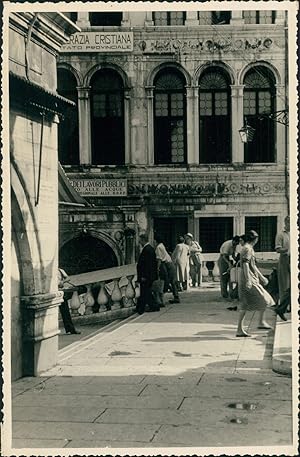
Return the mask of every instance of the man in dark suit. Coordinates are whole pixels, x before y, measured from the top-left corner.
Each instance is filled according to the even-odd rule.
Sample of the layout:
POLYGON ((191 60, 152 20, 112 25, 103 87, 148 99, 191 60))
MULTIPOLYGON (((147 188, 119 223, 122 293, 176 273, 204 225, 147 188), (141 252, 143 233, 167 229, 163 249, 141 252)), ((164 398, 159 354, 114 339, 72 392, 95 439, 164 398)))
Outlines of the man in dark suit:
POLYGON ((154 281, 158 277, 156 256, 154 248, 149 244, 148 238, 148 234, 140 234, 139 241, 142 247, 142 250, 139 257, 137 265, 137 281, 140 285, 140 296, 138 301, 136 310, 140 314, 144 313, 146 304, 148 305, 151 311, 159 311, 160 308, 158 306, 154 307, 152 296, 152 285, 154 281))

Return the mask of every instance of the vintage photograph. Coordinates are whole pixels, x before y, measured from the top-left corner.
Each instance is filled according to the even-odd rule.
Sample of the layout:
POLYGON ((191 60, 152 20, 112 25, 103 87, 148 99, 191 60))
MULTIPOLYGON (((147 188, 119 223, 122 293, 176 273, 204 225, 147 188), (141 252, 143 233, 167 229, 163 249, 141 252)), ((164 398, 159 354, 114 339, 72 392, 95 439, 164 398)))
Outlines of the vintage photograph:
POLYGON ((2 191, 4 243, 3 332, 4 421, 2 429, 2 455, 298 455, 298 364, 297 97, 297 1, 161 2, 14 2, 3 2, 2 128, 3 136, 2 191))

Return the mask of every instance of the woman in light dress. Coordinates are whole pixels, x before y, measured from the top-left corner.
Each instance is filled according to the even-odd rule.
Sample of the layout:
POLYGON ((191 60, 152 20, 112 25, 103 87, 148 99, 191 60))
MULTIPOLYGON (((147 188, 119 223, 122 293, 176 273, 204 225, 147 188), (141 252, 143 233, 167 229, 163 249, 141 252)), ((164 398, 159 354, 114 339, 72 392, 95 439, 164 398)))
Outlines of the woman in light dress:
POLYGON ((243 329, 243 324, 246 312, 249 311, 258 311, 259 315, 258 328, 268 330, 272 328, 265 322, 264 317, 265 310, 267 306, 269 307, 274 305, 274 301, 267 291, 262 287, 268 285, 268 280, 262 274, 257 267, 255 261, 255 255, 253 247, 258 242, 258 235, 254 230, 250 230, 245 236, 245 243, 240 252, 240 263, 241 267, 238 282, 238 290, 240 302, 240 309, 236 337, 246 337, 251 336, 243 329))
POLYGON ((188 284, 189 276, 189 246, 185 242, 184 236, 179 236, 178 242, 172 255, 172 259, 176 269, 176 276, 179 290, 186 289, 188 284))

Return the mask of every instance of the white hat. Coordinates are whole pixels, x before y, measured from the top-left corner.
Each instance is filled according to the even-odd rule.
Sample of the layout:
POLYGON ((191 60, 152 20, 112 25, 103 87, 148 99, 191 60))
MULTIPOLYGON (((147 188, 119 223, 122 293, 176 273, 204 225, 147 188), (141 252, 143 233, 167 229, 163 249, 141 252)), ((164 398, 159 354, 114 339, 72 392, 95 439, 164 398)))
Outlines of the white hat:
POLYGON ((191 233, 187 233, 186 236, 192 238, 193 238, 193 235, 191 233))

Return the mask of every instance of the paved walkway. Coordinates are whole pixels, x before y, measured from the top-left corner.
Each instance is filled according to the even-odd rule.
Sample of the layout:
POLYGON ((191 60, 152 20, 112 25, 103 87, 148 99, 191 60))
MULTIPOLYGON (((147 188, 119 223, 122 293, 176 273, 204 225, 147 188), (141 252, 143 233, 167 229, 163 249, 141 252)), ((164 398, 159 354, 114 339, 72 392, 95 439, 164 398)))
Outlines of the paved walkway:
MULTIPOLYGON (((107 453, 122 447, 124 453, 128 448, 175 447, 218 447, 237 446, 276 446, 276 452, 287 456, 286 450, 292 443, 291 378, 272 372, 272 352, 274 332, 256 329, 256 315, 250 312, 247 318, 248 331, 252 334, 251 338, 235 338, 237 312, 227 310, 228 303, 218 298, 218 291, 208 289, 181 293, 182 304, 169 305, 158 313, 148 313, 106 326, 82 339, 62 348, 58 366, 38 378, 25 378, 13 384, 13 448, 82 448, 112 448, 107 453)), ((274 325, 275 319, 273 312, 268 310, 268 321, 274 325)))

